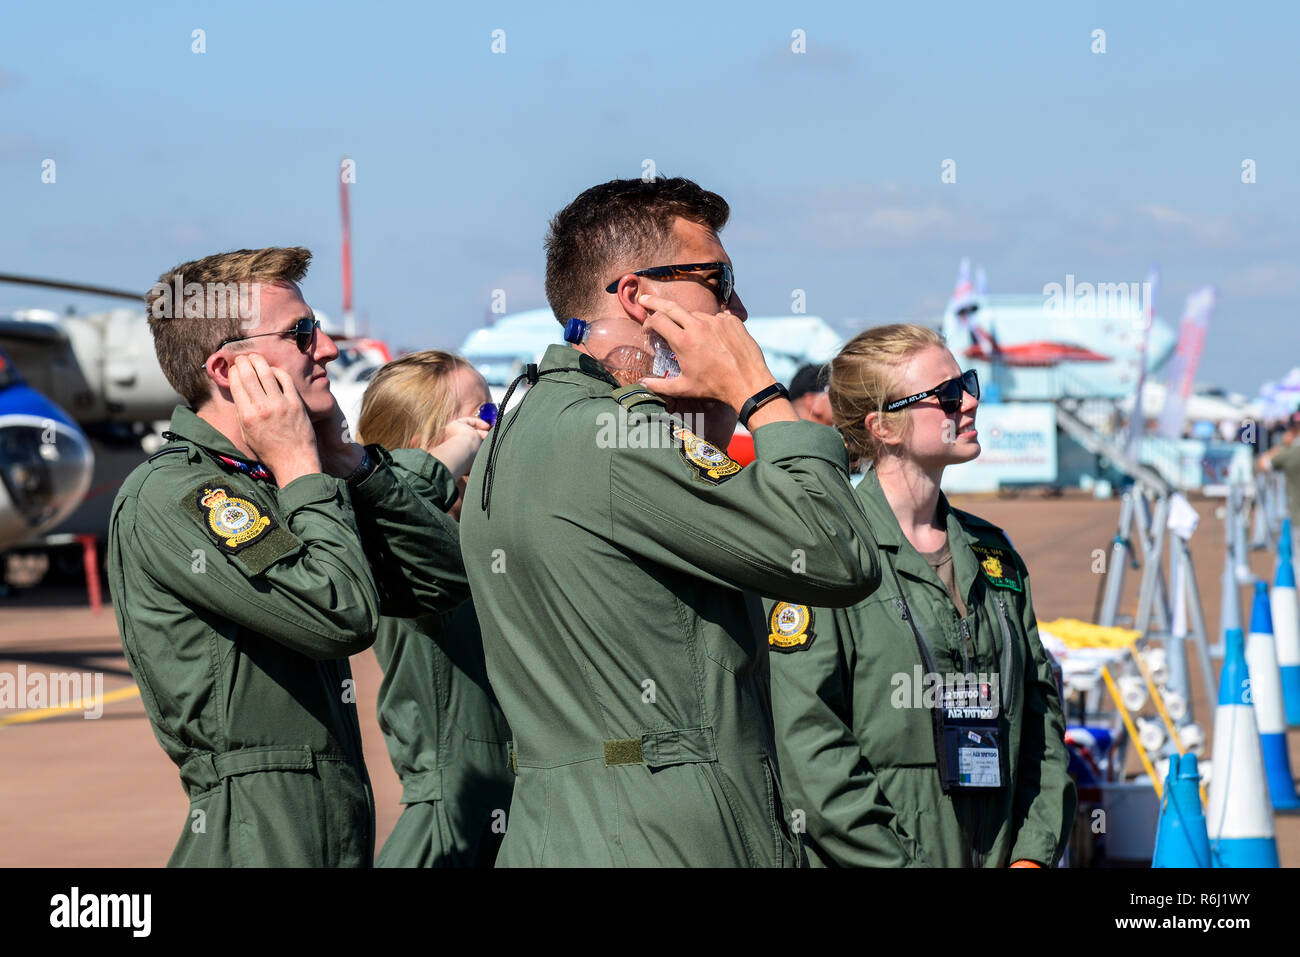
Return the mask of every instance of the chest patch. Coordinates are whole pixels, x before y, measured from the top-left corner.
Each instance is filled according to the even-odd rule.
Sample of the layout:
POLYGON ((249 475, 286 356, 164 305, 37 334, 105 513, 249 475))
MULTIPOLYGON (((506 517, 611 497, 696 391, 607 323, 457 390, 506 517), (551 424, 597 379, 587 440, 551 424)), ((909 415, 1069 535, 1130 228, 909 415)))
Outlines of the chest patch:
POLYGON ((980 569, 986 580, 993 586, 1017 592, 1023 591, 1023 586, 1013 557, 1007 550, 979 545, 971 545, 972 549, 979 562, 980 569))
POLYGON ((742 467, 721 450, 698 436, 690 430, 683 427, 675 427, 672 432, 684 461, 695 470, 701 480, 715 485, 741 471, 742 467))
POLYGON ((275 519, 269 514, 263 515, 254 503, 243 498, 229 496, 225 489, 219 488, 205 488, 198 492, 198 505, 201 513, 205 515, 206 523, 222 550, 232 554, 258 540, 261 536, 277 527, 275 519))
POLYGON ((769 622, 769 646, 772 651, 787 653, 805 650, 810 646, 815 635, 813 628, 813 614, 809 606, 780 602, 774 606, 769 622))

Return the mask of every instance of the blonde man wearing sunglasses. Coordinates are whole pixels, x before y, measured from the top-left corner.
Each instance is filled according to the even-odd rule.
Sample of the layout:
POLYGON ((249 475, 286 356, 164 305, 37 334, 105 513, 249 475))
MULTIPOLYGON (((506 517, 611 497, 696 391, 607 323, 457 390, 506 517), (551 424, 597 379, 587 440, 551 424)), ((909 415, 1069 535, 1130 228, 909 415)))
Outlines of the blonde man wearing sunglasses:
POLYGON ((829 396, 835 422, 852 457, 872 464, 856 492, 878 540, 882 586, 867 600, 848 608, 815 608, 789 602, 767 603, 774 717, 783 779, 790 805, 802 811, 809 862, 824 866, 1052 867, 1063 851, 1075 810, 1075 787, 1067 774, 1062 707, 1048 657, 1040 643, 1025 565, 1000 528, 950 505, 939 488, 945 467, 978 457, 978 377, 961 371, 939 334, 917 325, 888 325, 867 330, 850 341, 830 365, 829 396))
POLYGON ((127 659, 155 734, 179 772, 189 804, 171 866, 370 866, 375 851, 374 801, 363 758, 354 684, 347 659, 372 644, 380 615, 411 616, 451 609, 468 595, 455 524, 445 513, 481 439, 472 428, 432 451, 363 448, 349 440, 325 370, 339 352, 319 327, 298 286, 311 258, 306 248, 245 249, 183 264, 163 275, 146 302, 162 372, 187 403, 175 409, 165 445, 126 479, 111 510, 108 563, 114 607, 127 659), (204 296, 206 289, 248 290, 236 312, 227 297, 204 296), (183 310, 168 302, 170 288, 184 293, 183 310))

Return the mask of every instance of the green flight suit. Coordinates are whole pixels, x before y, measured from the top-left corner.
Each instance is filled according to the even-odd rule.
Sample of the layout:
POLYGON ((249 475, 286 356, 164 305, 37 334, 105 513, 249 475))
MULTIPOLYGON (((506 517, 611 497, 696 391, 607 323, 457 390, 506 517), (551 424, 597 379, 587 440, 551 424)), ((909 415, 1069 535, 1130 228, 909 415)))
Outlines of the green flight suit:
POLYGON ((123 647, 155 735, 178 769, 191 806, 169 866, 370 866, 374 850, 374 811, 347 657, 371 645, 380 616, 453 607, 468 591, 452 521, 443 511, 455 498, 454 481, 443 466, 424 452, 371 450, 382 460, 355 488, 325 474, 304 475, 281 488, 220 461, 216 456, 241 457, 229 441, 188 408, 177 407, 172 420, 173 439, 128 476, 112 505, 108 561, 111 589, 123 647))
POLYGON ((1000 528, 949 505, 941 494, 956 581, 968 609, 964 620, 936 574, 904 536, 872 470, 856 488, 881 548, 882 586, 866 600, 847 609, 812 608, 808 628, 799 608, 788 610, 784 627, 774 605, 768 603, 773 697, 778 748, 788 804, 802 813, 808 857, 814 866, 1005 866, 1022 858, 1053 867, 1063 850, 1077 804, 1073 780, 1068 776, 1062 708, 1049 660, 1040 643, 1026 569, 1000 528), (940 783, 931 713, 925 693, 921 651, 903 610, 911 612, 940 673, 997 677, 1001 788, 944 794, 940 783))
POLYGON ((1300 526, 1300 439, 1298 439, 1287 447, 1282 449, 1272 457, 1271 464, 1273 470, 1285 475, 1285 494, 1289 516, 1293 526, 1293 543, 1300 541, 1300 526))
POLYGON ((640 386, 620 387, 593 358, 556 344, 543 357, 539 381, 497 427, 497 449, 479 453, 471 474, 461 521, 462 551, 482 629, 489 676, 514 735, 515 787, 498 866, 793 865, 799 852, 784 821, 771 721, 767 649, 756 637, 762 594, 792 593, 819 604, 851 604, 879 583, 875 541, 847 482, 845 449, 833 429, 807 422, 774 422, 754 430, 756 462, 743 469, 665 414, 663 402, 640 386), (489 511, 481 508, 487 471, 491 470, 489 511))
POLYGON ((499 847, 514 781, 507 754, 510 732, 488 682, 479 626, 471 600, 450 612, 413 619, 382 618, 373 649, 385 675, 379 688, 378 718, 394 768, 402 781, 404 811, 375 861, 380 867, 458 867, 491 866, 499 847))

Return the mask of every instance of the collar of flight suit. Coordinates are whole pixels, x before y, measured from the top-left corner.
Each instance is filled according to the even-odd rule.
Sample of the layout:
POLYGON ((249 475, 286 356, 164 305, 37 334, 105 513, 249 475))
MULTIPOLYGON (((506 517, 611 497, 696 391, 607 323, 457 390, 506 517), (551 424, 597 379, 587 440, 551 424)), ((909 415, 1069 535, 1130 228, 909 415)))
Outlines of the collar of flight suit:
MULTIPOLYGON (((934 570, 904 536, 899 523, 884 493, 874 468, 869 468, 857 488, 857 494, 870 521, 879 546, 892 550, 895 569, 928 583, 948 594, 934 570)), ((968 529, 941 491, 939 497, 939 513, 946 518, 947 539, 952 558, 956 582, 969 611, 975 582, 979 572, 979 564, 971 545, 987 543, 986 539, 968 529)), ((974 518, 961 512, 962 517, 974 518)))
MULTIPOLYGON (((242 461, 251 461, 245 453, 236 448, 226 436, 217 430, 189 407, 178 405, 174 409, 168 430, 181 439, 214 453, 227 456, 242 461)), ((196 461, 201 455, 197 448, 190 451, 190 461, 196 461)))
POLYGON ((612 390, 621 387, 599 361, 590 356, 580 352, 565 343, 556 343, 548 346, 538 366, 538 371, 551 373, 541 382, 557 378, 580 387, 592 396, 608 396, 612 390))

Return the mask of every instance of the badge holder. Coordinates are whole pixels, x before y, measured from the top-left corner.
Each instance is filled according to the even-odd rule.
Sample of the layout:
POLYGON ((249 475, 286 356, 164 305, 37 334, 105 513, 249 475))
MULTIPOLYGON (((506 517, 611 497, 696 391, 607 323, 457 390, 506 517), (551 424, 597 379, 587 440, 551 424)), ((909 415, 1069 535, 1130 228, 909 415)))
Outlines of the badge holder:
MULTIPOLYGON (((940 706, 930 709, 935 750, 942 790, 946 794, 1001 788, 1000 732, 996 701, 980 700, 980 687, 968 687, 964 681, 953 687, 945 686, 940 706)), ((908 606, 892 562, 888 562, 898 595, 895 601, 901 616, 909 623, 927 674, 938 676, 939 672, 932 652, 908 606)))

